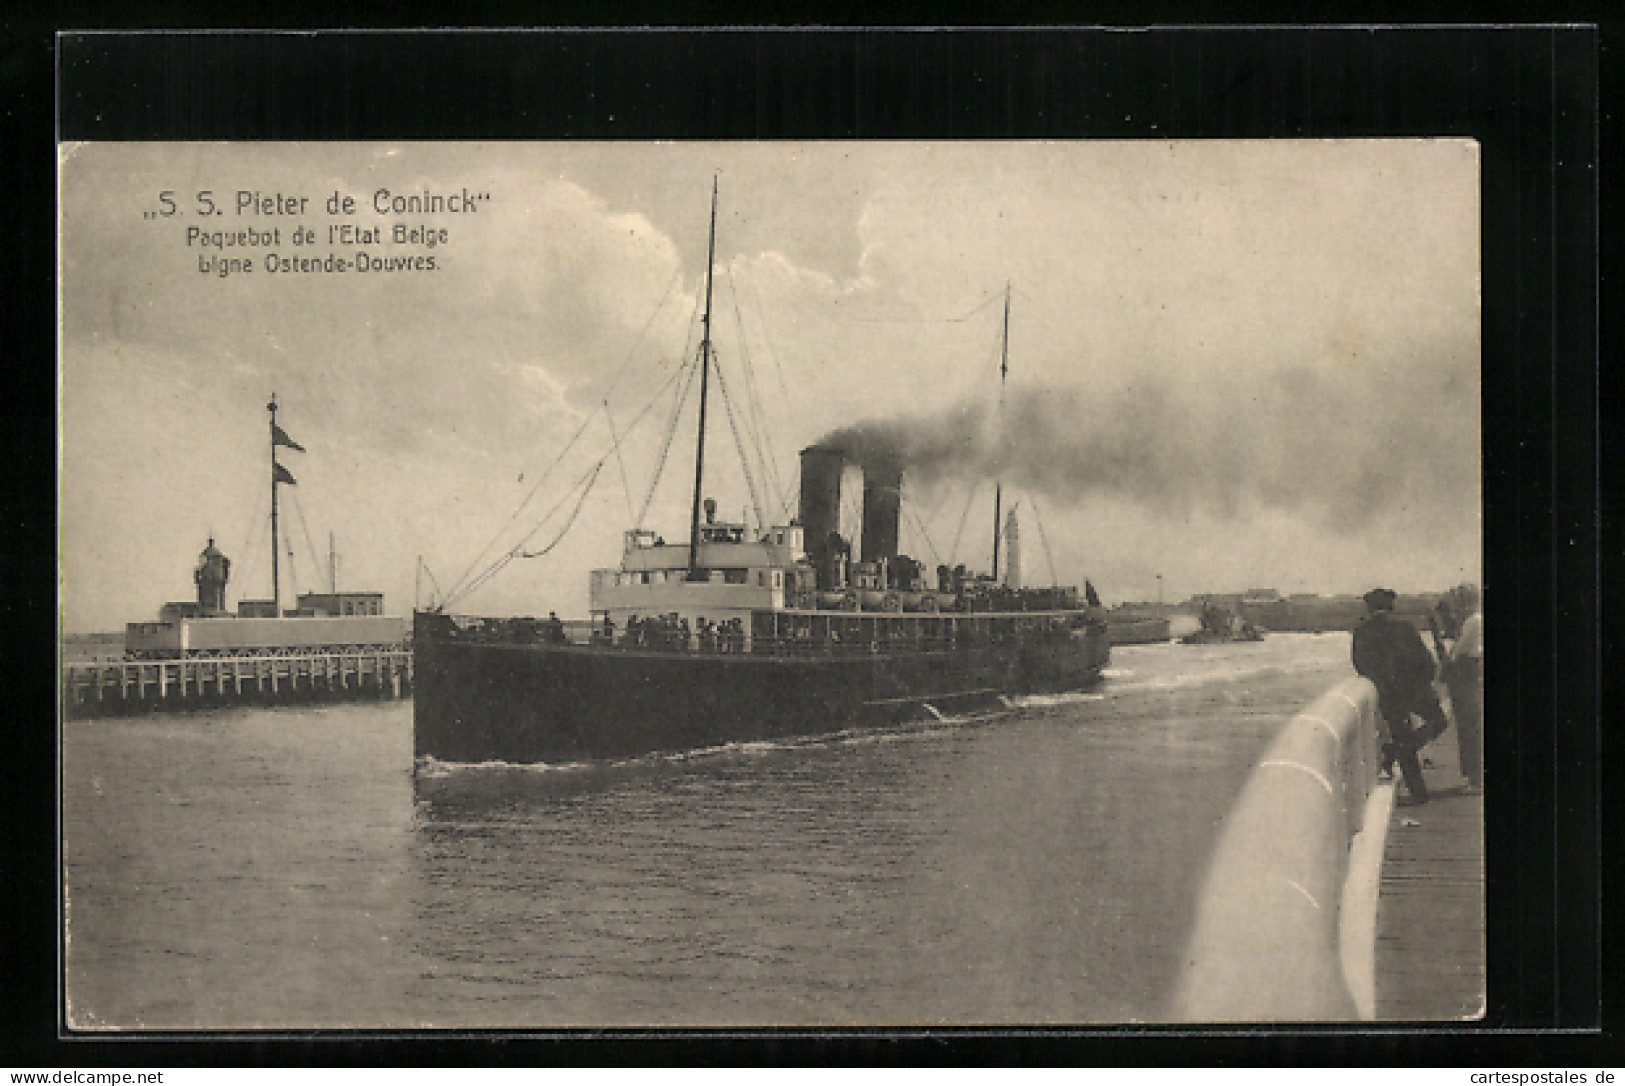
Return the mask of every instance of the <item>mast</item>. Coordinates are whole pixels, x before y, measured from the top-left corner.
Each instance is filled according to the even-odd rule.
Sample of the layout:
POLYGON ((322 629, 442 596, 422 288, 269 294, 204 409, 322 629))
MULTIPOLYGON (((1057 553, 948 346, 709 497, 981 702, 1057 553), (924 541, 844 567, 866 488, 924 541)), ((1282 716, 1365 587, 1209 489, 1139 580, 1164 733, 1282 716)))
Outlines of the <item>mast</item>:
POLYGON ((334 533, 330 530, 329 547, 330 587, 330 593, 337 594, 336 581, 336 554, 334 533))
POLYGON ((702 365, 694 491, 691 516, 691 530, 687 580, 699 579, 698 557, 700 536, 708 379, 710 366, 712 293, 715 252, 715 231, 717 200, 717 182, 714 177, 706 276, 706 297, 701 348, 701 361, 702 365))
POLYGON ((273 617, 281 617, 280 597, 278 514, 278 467, 276 455, 276 414, 278 406, 273 392, 268 408, 270 415, 271 506, 271 537, 273 588, 273 617))
MULTIPOLYGON (((996 440, 1002 443, 1005 394, 1005 383, 1007 378, 1010 305, 1010 283, 1007 279, 1005 300, 1001 355, 999 408, 996 424, 996 440)), ((993 582, 997 582, 999 574, 1001 527, 1002 480, 996 480, 993 525, 993 551, 992 572, 993 582)))

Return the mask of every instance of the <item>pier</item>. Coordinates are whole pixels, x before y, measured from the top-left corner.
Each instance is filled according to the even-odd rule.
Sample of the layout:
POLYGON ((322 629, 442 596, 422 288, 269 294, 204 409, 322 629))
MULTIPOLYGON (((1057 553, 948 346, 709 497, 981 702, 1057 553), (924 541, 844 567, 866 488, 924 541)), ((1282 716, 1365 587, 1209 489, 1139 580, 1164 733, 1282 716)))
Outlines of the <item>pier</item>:
POLYGON ((414 675, 412 650, 400 649, 320 653, 293 653, 244 656, 206 656, 156 660, 67 661, 63 664, 61 693, 64 718, 128 715, 154 711, 173 711, 244 704, 276 704, 331 700, 395 699, 411 695, 414 675))
POLYGON ((1454 728, 1424 749, 1424 774, 1430 790, 1430 802, 1419 807, 1391 806, 1378 889, 1374 957, 1375 997, 1374 1018, 1383 1021, 1476 1020, 1484 1015, 1486 994, 1484 797, 1462 793, 1454 728))
POLYGON ((1199 905, 1173 1018, 1186 1021, 1473 1021, 1486 1012, 1485 879, 1482 795, 1464 792, 1454 727, 1422 751, 1431 800, 1420 806, 1401 805, 1397 780, 1377 779, 1378 720, 1374 687, 1362 679, 1347 679, 1293 718, 1258 764, 1224 826, 1199 905))

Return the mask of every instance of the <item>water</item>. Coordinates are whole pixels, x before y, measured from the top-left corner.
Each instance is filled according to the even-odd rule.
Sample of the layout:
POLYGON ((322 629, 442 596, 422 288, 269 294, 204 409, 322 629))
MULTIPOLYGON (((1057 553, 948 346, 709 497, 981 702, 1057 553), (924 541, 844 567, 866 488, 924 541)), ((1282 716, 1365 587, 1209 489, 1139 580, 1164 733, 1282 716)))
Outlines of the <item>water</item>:
POLYGON ((1118 647, 1105 682, 1092 693, 1028 699, 999 715, 786 743, 725 747, 681 756, 563 767, 431 766, 413 779, 410 702, 222 712, 66 723, 62 795, 70 1023, 81 1028, 216 1029, 1117 1023, 1164 1020, 1216 828, 1263 747, 1295 711, 1348 673, 1348 635, 1277 635, 1250 645, 1118 647))

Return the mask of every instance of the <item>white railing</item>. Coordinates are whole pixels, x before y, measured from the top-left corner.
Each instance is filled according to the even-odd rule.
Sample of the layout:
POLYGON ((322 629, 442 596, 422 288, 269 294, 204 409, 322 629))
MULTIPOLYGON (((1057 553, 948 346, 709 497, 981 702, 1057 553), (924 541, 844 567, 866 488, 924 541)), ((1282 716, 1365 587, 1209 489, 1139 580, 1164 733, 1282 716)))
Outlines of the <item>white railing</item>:
POLYGON ((1290 721, 1257 764, 1222 827, 1199 903, 1183 975, 1175 996, 1174 1016, 1183 1021, 1305 1021, 1354 1020, 1367 1013, 1345 968, 1343 912, 1351 843, 1361 831, 1367 801, 1375 786, 1379 731, 1375 690, 1367 680, 1353 677, 1338 684, 1290 721))

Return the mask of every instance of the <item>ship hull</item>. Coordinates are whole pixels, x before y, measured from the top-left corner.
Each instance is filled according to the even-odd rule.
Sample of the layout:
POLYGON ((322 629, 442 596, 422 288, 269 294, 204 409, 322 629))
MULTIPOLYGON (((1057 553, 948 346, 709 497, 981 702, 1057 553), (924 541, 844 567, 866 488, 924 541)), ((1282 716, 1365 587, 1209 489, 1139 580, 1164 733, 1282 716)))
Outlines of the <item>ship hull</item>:
POLYGON ((1001 696, 1084 688, 1097 681, 1109 653, 1104 625, 1093 624, 1061 638, 942 651, 814 656, 653 652, 594 646, 466 642, 437 638, 420 622, 415 644, 414 741, 416 755, 446 762, 554 763, 613 758, 824 733, 970 711, 999 702, 1001 696))

